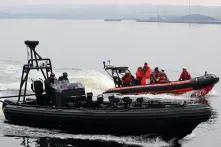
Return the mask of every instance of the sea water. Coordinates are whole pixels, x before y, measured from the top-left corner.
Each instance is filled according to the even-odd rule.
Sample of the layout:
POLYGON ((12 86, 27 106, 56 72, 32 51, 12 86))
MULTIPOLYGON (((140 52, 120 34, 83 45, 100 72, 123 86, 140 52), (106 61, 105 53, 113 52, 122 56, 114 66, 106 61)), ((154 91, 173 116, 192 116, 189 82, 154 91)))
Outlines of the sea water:
MULTIPOLYGON (((27 51, 23 40, 39 40, 40 43, 36 50, 44 57, 51 58, 56 76, 60 76, 64 72, 68 72, 70 82, 80 82, 84 84, 87 92, 92 92, 96 95, 115 85, 104 71, 102 63, 104 61, 110 60, 112 65, 123 66, 129 66, 133 74, 136 70, 136 68, 146 62, 153 68, 157 66, 164 69, 171 80, 177 80, 182 68, 185 67, 190 71, 193 77, 203 75, 206 70, 209 73, 213 73, 219 76, 221 75, 221 70, 219 66, 221 62, 220 56, 221 36, 221 25, 183 24, 152 23, 126 22, 107 22, 100 20, 87 20, 83 21, 75 20, 36 20, 28 19, 20 20, 6 19, 0 21, 0 52, 0 95, 17 95, 20 80, 22 65, 27 62, 27 51)), ((170 142, 166 142, 157 137, 152 139, 149 135, 133 136, 94 135, 82 134, 71 134, 63 132, 60 130, 53 130, 8 124, 5 119, 1 109, 0 114, 0 146, 16 146, 20 147, 25 146, 113 146, 168 146, 175 145, 170 142)), ((220 84, 218 84, 207 97, 213 109, 214 114, 210 120, 201 124, 188 135, 179 142, 176 146, 185 146, 189 147, 200 146, 219 146, 221 134, 221 109, 220 84)), ((189 99, 189 94, 177 97, 163 94, 158 96, 148 95, 149 98, 176 99, 189 99)), ((38 79, 40 74, 31 73, 31 79, 38 79)), ((27 89, 31 90, 29 84, 27 89)))

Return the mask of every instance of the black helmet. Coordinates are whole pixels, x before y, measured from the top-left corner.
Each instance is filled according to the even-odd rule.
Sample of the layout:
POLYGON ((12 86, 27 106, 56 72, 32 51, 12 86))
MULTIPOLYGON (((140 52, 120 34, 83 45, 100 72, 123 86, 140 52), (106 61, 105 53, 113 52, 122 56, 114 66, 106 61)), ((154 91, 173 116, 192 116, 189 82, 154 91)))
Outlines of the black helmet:
POLYGON ((55 75, 56 74, 52 73, 51 72, 50 77, 55 77, 55 75))
POLYGON ((67 72, 63 72, 63 76, 66 77, 68 76, 67 72))

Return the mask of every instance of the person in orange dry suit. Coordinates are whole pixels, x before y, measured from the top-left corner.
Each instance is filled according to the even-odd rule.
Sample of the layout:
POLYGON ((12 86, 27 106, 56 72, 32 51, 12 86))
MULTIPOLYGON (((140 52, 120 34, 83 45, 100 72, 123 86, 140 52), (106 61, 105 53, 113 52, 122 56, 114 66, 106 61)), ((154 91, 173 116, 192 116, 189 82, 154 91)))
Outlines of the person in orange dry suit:
POLYGON ((169 80, 165 72, 166 71, 162 69, 159 75, 159 79, 158 83, 168 83, 169 81, 169 80))
POLYGON ((179 78, 179 81, 190 80, 191 79, 191 75, 189 73, 186 68, 183 68, 183 70, 179 78))
POLYGON ((132 73, 129 72, 125 73, 125 74, 122 78, 123 86, 130 86, 134 83, 133 82, 134 77, 130 74, 132 73))
POLYGON ((151 68, 150 68, 146 62, 145 61, 143 68, 143 76, 141 80, 141 85, 145 85, 150 83, 150 79, 152 72, 151 68))
POLYGON ((143 77, 143 71, 142 67, 139 67, 136 72, 136 75, 137 85, 140 85, 141 83, 141 81, 143 77))
POLYGON ((152 74, 153 82, 152 80, 151 84, 156 83, 158 83, 160 75, 160 72, 158 67, 155 67, 155 68, 152 74))

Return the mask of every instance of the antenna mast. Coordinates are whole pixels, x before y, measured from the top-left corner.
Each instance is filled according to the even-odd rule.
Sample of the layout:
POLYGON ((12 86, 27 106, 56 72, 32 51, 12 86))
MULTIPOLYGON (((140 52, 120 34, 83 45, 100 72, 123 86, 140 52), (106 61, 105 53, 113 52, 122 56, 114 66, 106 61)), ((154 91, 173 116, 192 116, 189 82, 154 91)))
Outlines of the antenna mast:
POLYGON ((25 99, 27 88, 28 77, 29 73, 31 70, 35 70, 39 71, 40 70, 45 80, 46 79, 47 79, 49 75, 49 71, 50 72, 52 73, 52 69, 51 60, 47 58, 44 58, 44 59, 37 53, 35 48, 39 43, 39 41, 30 41, 26 40, 25 43, 29 51, 30 52, 26 52, 29 53, 28 59, 28 63, 23 66, 23 68, 20 85, 18 100, 17 102, 21 101, 20 100, 22 94, 23 96, 23 101, 24 103, 25 99))

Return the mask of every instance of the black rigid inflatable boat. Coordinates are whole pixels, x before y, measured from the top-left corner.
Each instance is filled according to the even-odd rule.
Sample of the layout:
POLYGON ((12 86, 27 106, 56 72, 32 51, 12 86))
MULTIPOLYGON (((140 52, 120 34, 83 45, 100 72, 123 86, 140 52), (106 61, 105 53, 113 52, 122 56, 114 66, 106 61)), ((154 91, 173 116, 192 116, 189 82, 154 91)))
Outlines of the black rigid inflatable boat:
POLYGON ((211 115, 211 111, 209 106, 202 104, 192 104, 171 106, 167 105, 154 107, 152 109, 151 105, 141 108, 137 107, 131 108, 90 108, 65 108, 33 106, 25 104, 18 105, 11 103, 12 104, 7 104, 3 107, 3 111, 7 120, 10 122, 15 123, 29 125, 34 125, 47 127, 47 126, 64 129, 72 129, 75 134, 76 132, 83 133, 96 133, 129 134, 135 134, 156 133, 165 136, 169 136, 174 137, 181 138, 191 133, 194 128, 200 123, 208 120, 211 115))
POLYGON ((84 87, 79 83, 67 83, 63 82, 51 85, 54 90, 52 96, 44 92, 42 82, 38 80, 31 85, 34 92, 34 97, 26 94, 27 89, 28 75, 30 71, 35 70, 41 71, 46 80, 48 77, 49 73, 52 73, 52 68, 50 59, 44 59, 36 52, 35 48, 38 43, 37 41, 26 41, 25 43, 32 52, 31 59, 28 60, 28 64, 24 65, 22 75, 18 98, 18 101, 4 100, 2 108, 7 122, 12 123, 26 125, 65 129, 74 133, 86 133, 101 134, 105 133, 118 134, 143 134, 156 133, 161 136, 181 138, 191 133, 194 128, 200 123, 208 120, 211 115, 211 109, 208 105, 202 104, 195 104, 186 100, 182 103, 164 102, 157 100, 146 101, 141 97, 133 101, 128 97, 119 98, 112 95, 108 96, 109 101, 104 101, 104 95, 99 95, 96 101, 92 100, 92 93, 85 93, 84 87), (55 103, 51 103, 51 98, 55 100, 55 103))

